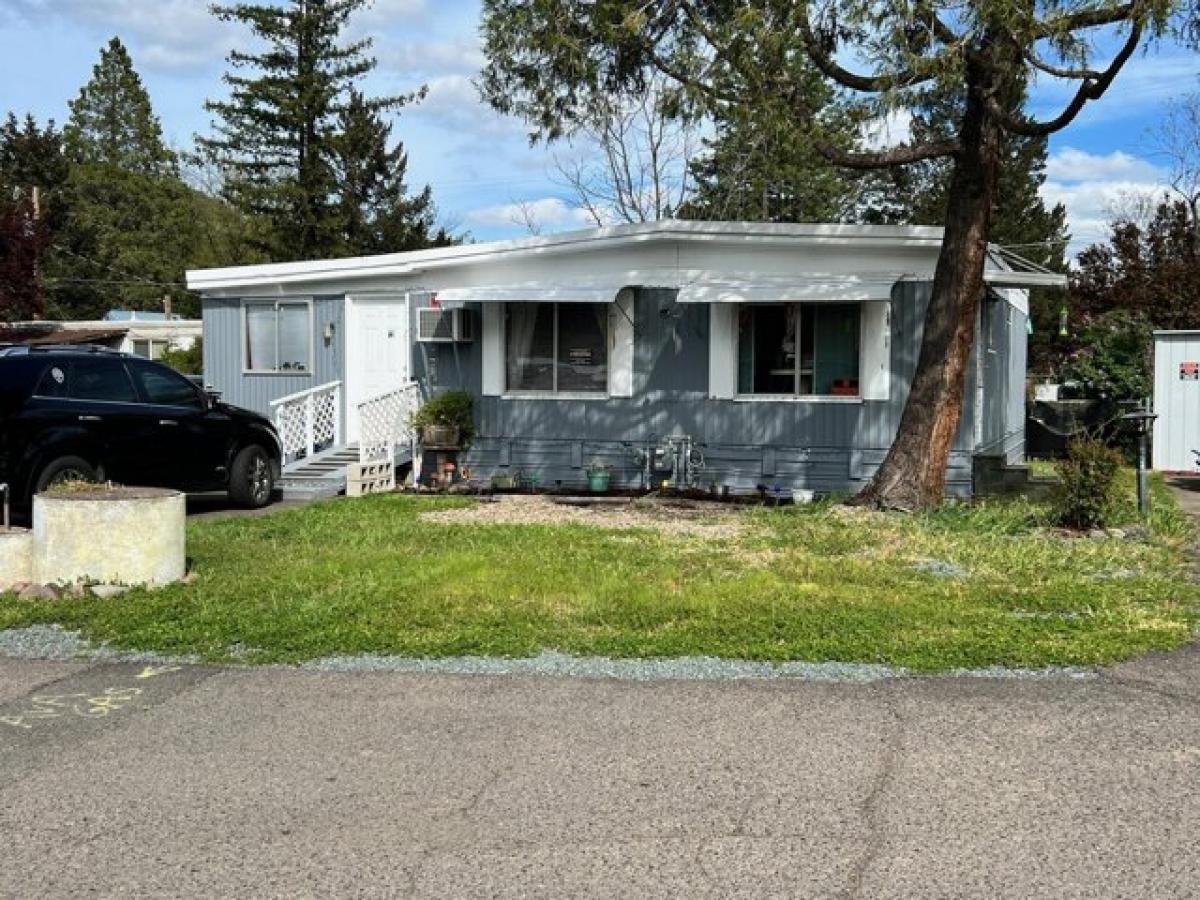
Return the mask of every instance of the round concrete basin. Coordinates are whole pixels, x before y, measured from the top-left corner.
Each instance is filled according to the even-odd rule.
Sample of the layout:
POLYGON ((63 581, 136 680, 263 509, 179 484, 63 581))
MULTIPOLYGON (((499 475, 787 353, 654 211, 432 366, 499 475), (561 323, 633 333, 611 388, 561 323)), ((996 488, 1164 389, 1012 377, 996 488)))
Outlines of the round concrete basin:
POLYGON ((32 533, 24 529, 0 529, 0 591, 11 590, 14 586, 30 583, 33 579, 33 540, 32 533))
POLYGON ((185 498, 182 493, 156 488, 99 488, 89 490, 42 494, 34 497, 33 522, 33 582, 51 584, 82 582, 121 585, 163 585, 180 580, 185 575, 185 498))

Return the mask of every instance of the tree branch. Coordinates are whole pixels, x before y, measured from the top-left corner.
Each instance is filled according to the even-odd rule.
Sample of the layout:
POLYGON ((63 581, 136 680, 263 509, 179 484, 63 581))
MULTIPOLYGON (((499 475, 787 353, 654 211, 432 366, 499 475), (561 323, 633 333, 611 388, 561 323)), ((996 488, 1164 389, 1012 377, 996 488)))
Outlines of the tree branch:
POLYGON ((1036 69, 1050 75, 1060 78, 1080 80, 1081 79, 1099 79, 1103 74, 1097 70, 1089 69, 1075 69, 1055 66, 1039 57, 1033 50, 1029 49, 1025 51, 1024 55, 1027 62, 1036 69))
POLYGON ((1083 10, 1058 16, 1041 23, 1037 31, 1038 38, 1046 38, 1079 30, 1115 24, 1131 19, 1137 11, 1139 0, 1132 0, 1132 2, 1115 7, 1083 10))
POLYGON ((1045 137, 1064 128, 1072 122, 1087 103, 1102 96, 1138 46, 1144 27, 1142 22, 1134 21, 1128 39, 1108 68, 1095 79, 1086 79, 1062 113, 1054 119, 1043 122, 1015 118, 1001 108, 994 98, 988 98, 989 111, 1012 133, 1027 137, 1045 137))
POLYGON ((816 149, 832 163, 847 168, 864 170, 879 169, 909 164, 926 160, 954 156, 960 151, 961 145, 955 140, 925 142, 913 145, 901 145, 891 149, 877 152, 857 152, 845 151, 823 142, 815 143, 816 149))

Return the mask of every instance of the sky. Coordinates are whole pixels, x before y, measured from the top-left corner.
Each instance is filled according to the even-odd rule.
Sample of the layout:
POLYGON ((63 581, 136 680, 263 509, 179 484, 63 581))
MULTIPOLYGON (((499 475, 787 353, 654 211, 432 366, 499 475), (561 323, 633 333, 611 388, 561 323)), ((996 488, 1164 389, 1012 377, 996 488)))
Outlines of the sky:
MULTIPOLYGON (((428 84, 427 99, 400 112, 393 134, 407 145, 411 186, 432 185, 442 222, 481 241, 526 234, 519 208, 531 210, 545 233, 590 225, 555 172, 552 149, 530 145, 523 122, 494 113, 479 101, 473 82, 481 66, 478 0, 378 0, 354 24, 357 33, 374 37, 379 66, 368 87, 378 94, 405 93, 428 84)), ((190 147, 194 135, 210 130, 204 100, 222 98, 225 53, 246 39, 241 28, 220 23, 208 13, 206 0, 0 0, 0 108, 65 122, 69 103, 90 75, 101 46, 116 34, 125 42, 148 89, 168 140, 178 148, 190 147)), ((1067 206, 1074 251, 1106 237, 1109 208, 1125 193, 1151 191, 1165 182, 1165 161, 1155 148, 1155 131, 1172 100, 1200 88, 1200 55, 1167 41, 1133 58, 1105 98, 1089 106, 1070 127, 1052 138, 1045 198, 1067 206)), ((1037 114, 1057 110, 1066 100, 1066 92, 1049 84, 1035 89, 1031 107, 1037 114)))

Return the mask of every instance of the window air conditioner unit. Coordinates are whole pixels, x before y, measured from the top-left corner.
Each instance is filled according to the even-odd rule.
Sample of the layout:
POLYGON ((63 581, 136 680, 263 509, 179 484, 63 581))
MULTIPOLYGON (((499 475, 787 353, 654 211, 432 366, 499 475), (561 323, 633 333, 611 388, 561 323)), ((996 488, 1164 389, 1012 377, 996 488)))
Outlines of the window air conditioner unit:
POLYGON ((418 342, 441 343, 468 342, 473 340, 472 320, 468 310, 461 309, 420 308, 418 312, 418 342))

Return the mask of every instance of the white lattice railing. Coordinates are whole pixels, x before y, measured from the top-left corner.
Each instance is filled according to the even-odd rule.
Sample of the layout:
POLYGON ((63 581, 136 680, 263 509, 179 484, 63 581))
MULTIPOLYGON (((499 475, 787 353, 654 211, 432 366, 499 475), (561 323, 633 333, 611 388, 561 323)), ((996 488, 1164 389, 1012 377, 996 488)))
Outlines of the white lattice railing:
POLYGON ((420 393, 418 383, 410 381, 402 386, 368 399, 358 404, 360 460, 363 464, 394 461, 396 447, 408 443, 411 447, 415 441, 415 435, 410 424, 411 419, 420 406, 420 393))
POLYGON ((271 401, 276 427, 282 443, 283 461, 285 465, 342 443, 341 402, 341 381, 335 381, 271 401))

